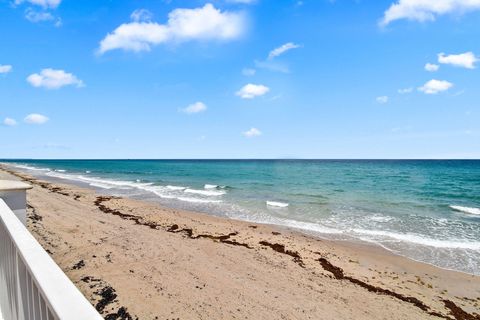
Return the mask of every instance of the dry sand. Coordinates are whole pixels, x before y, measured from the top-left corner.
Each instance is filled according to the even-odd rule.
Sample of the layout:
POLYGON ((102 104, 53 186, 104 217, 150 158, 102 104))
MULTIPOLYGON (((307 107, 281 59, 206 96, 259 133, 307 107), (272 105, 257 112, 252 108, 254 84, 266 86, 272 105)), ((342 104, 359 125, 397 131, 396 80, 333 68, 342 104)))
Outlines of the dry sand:
POLYGON ((28 191, 28 228, 68 276, 106 319, 476 319, 480 319, 480 277, 442 269, 394 255, 378 247, 319 239, 291 230, 273 226, 250 223, 162 207, 153 203, 99 195, 94 191, 70 185, 47 182, 4 168, 0 176, 25 180, 35 187, 28 191))

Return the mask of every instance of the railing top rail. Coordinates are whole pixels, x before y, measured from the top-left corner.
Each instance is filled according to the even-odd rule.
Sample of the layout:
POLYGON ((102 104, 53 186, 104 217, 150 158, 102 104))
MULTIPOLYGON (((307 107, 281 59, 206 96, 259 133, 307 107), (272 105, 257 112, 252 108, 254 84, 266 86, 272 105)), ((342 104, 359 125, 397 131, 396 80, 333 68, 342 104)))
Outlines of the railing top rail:
POLYGON ((103 319, 100 315, 41 246, 14 214, 1 198, 0 201, 0 223, 3 222, 18 252, 33 280, 36 284, 54 316, 59 319, 78 320, 99 320, 103 319))

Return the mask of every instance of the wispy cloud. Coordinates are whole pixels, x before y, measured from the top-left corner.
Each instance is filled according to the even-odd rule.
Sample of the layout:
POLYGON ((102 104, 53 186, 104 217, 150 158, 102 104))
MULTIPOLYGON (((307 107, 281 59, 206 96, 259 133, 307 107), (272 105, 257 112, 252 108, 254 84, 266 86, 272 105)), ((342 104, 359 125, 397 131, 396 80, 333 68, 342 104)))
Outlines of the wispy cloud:
POLYGON ((413 88, 411 87, 407 88, 398 89, 398 93, 401 94, 407 94, 413 92, 413 88))
POLYGON ((13 68, 11 65, 0 65, 0 74, 5 74, 11 72, 13 68))
POLYGON ((292 49, 300 48, 301 46, 297 44, 291 43, 293 42, 288 42, 274 49, 269 53, 268 58, 268 59, 272 59, 281 55, 292 49))
POLYGON ((292 42, 288 42, 270 51, 266 59, 264 60, 255 60, 255 67, 262 69, 266 69, 271 71, 285 73, 289 73, 290 71, 288 65, 275 59, 280 56, 293 49, 299 48, 302 46, 292 42))
POLYGON ((425 70, 430 72, 434 72, 439 70, 439 65, 434 64, 430 63, 426 63, 424 67, 425 70))
POLYGON ((39 73, 34 73, 27 77, 27 81, 34 87, 42 87, 48 89, 58 89, 64 86, 73 85, 77 87, 83 87, 84 85, 83 81, 79 79, 74 75, 72 73, 68 73, 63 70, 57 70, 49 68, 43 70, 39 73))
POLYGON ((474 69, 476 66, 474 64, 480 60, 475 56, 473 52, 464 52, 466 53, 459 54, 455 54, 447 55, 443 53, 438 54, 438 62, 442 64, 447 64, 459 67, 470 69, 474 69))
POLYGON ((380 96, 376 98, 377 103, 381 104, 385 104, 389 101, 389 97, 387 96, 380 96))
POLYGON ((54 26, 59 27, 62 25, 62 20, 58 17, 54 16, 53 14, 47 11, 38 11, 31 8, 27 8, 25 12, 25 18, 31 22, 34 23, 44 22, 49 21, 54 21, 54 26))
POLYGON ((13 4, 17 5, 21 4, 25 2, 32 4, 30 5, 35 5, 40 6, 45 9, 53 9, 57 8, 60 4, 62 0, 15 0, 13 4))
POLYGON ((240 90, 236 92, 236 95, 244 99, 252 99, 259 96, 262 96, 269 92, 270 90, 267 86, 263 85, 253 84, 248 84, 244 86, 240 89, 240 90))
POLYGON ((198 102, 191 104, 184 108, 180 109, 181 112, 188 114, 193 114, 203 112, 207 110, 207 106, 202 102, 198 102))
POLYGON ((256 70, 252 68, 246 68, 242 69, 242 74, 245 76, 252 76, 256 74, 256 70))
POLYGON ((17 125, 17 121, 16 120, 12 118, 6 117, 3 121, 3 125, 8 126, 15 126, 17 125))
POLYGON ((460 90, 456 92, 451 95, 453 97, 459 96, 464 94, 466 91, 465 89, 461 90, 460 90))
POLYGON ((146 9, 137 9, 133 11, 130 16, 131 20, 135 22, 146 22, 151 21, 153 17, 153 13, 146 9))
POLYGON ((271 71, 285 73, 289 73, 290 71, 287 65, 283 64, 285 63, 278 62, 274 60, 268 60, 268 59, 265 61, 261 61, 255 60, 254 62, 256 67, 262 69, 266 69, 271 71))
POLYGON ((445 91, 449 90, 453 85, 453 84, 449 82, 444 80, 440 80, 432 79, 424 84, 424 85, 418 88, 418 90, 425 93, 426 94, 436 94, 445 91))
POLYGON ((49 119, 48 117, 41 114, 39 114, 33 113, 28 115, 24 118, 24 122, 28 124, 43 124, 49 121, 49 119))
POLYGON ((242 133, 245 137, 250 138, 256 137, 262 135, 262 132, 258 129, 253 127, 248 130, 242 133))
POLYGON ((51 21, 55 19, 53 15, 49 12, 40 11, 36 11, 31 8, 28 8, 25 12, 25 18, 30 21, 33 22, 51 21))
MULTIPOLYGON (((191 9, 176 9, 169 13, 167 24, 160 24, 155 22, 135 21, 125 23, 116 28, 113 32, 108 34, 100 43, 98 51, 101 54, 111 50, 120 49, 138 52, 141 51, 149 51, 152 46, 170 42, 181 42, 197 40, 231 40, 239 37, 244 33, 246 22, 243 13, 239 12, 223 12, 216 8, 211 4, 207 4, 201 8, 191 9)), ((132 14, 132 18, 137 19, 139 18, 137 14, 132 14)), ((144 17, 143 13, 140 17, 144 17)))
POLYGON ((470 11, 479 10, 480 8, 480 0, 398 0, 397 2, 392 4, 385 12, 380 24, 381 26, 385 26, 396 20, 404 19, 422 22, 435 20, 437 16, 454 13, 462 13, 470 11))
POLYGON ((66 145, 55 143, 47 143, 43 145, 42 144, 41 148, 46 149, 54 149, 65 150, 70 149, 70 147, 66 145))

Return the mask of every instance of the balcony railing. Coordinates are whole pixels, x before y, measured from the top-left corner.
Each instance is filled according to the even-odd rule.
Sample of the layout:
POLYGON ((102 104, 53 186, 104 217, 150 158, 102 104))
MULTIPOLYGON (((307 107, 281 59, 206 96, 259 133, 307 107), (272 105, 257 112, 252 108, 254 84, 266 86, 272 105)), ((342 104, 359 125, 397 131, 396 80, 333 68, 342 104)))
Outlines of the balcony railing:
POLYGON ((103 319, 89 302, 68 278, 30 233, 11 209, 2 199, 0 194, 0 319, 7 320, 52 320, 56 319, 77 320, 98 320, 103 319))

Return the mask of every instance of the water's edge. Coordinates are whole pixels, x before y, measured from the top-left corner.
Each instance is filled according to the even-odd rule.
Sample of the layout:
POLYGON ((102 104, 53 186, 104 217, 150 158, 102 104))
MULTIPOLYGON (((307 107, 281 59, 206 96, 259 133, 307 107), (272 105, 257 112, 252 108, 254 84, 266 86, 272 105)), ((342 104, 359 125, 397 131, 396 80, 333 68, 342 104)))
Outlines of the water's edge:
MULTIPOLYGON (((442 207, 446 214, 442 212, 438 216, 426 214, 420 215, 416 211, 402 215, 400 211, 409 205, 395 207, 392 213, 388 214, 392 201, 384 206, 377 207, 376 201, 381 202, 382 198, 372 200, 376 207, 368 207, 371 203, 366 203, 366 208, 358 206, 352 208, 344 206, 342 202, 355 203, 366 201, 362 198, 351 200, 348 195, 344 196, 340 191, 328 196, 328 200, 322 199, 311 206, 295 201, 309 197, 290 197, 280 188, 273 193, 268 193, 273 187, 259 187, 259 191, 253 196, 249 193, 242 190, 242 181, 229 184, 213 184, 212 180, 224 182, 221 178, 206 180, 199 184, 189 177, 164 181, 150 181, 143 176, 142 170, 133 171, 128 177, 138 177, 143 179, 127 180, 109 178, 98 173, 93 174, 87 170, 74 172, 71 167, 64 169, 60 166, 47 168, 36 163, 20 164, 7 163, 11 168, 54 182, 68 182, 77 186, 90 188, 103 193, 123 196, 141 200, 153 201, 163 206, 210 214, 240 220, 291 228, 309 235, 330 240, 340 240, 371 245, 377 245, 397 255, 445 269, 480 275, 480 237, 476 238, 479 224, 475 207, 466 206, 464 202, 460 201, 442 207), (423 224, 421 228, 430 227, 434 232, 439 230, 440 237, 428 236, 428 229, 424 234, 412 232, 408 228, 416 224, 423 224), (336 207, 331 204, 338 194, 342 195, 337 202, 343 205, 336 207), (311 211, 316 214, 311 217, 311 211)), ((309 187, 300 188, 294 187, 288 192, 309 192, 309 187)), ((248 187, 259 182, 269 182, 268 178, 249 181, 248 187)), ((328 194, 329 189, 324 188, 321 195, 328 194)), ((283 190, 289 188, 282 185, 283 190)), ((312 191, 317 186, 312 185, 312 191)), ((151 177, 156 174, 148 173, 151 177)))

